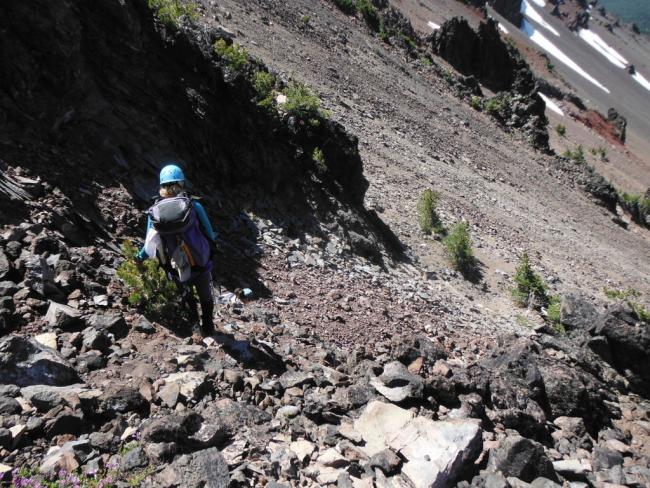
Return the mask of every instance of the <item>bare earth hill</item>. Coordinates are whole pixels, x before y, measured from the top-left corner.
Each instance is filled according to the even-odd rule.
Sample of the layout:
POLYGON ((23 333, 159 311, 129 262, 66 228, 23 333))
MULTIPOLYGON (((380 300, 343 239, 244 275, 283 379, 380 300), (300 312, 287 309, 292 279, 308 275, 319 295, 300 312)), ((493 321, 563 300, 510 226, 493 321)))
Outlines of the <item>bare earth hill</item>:
POLYGON ((541 18, 521 12, 521 2, 494 2, 485 9, 470 2, 359 1, 351 11, 343 1, 199 0, 187 16, 165 17, 170 2, 104 0, 56 2, 3 2, 0 12, 0 483, 10 486, 136 486, 194 487, 283 486, 402 487, 647 486, 650 482, 650 232, 643 197, 631 201, 622 192, 643 195, 649 185, 647 89, 625 68, 617 67, 567 26, 591 15, 589 26, 648 78, 648 39, 620 26, 605 27, 610 18, 574 1, 553 14, 554 4, 531 0, 541 18), (193 344, 187 316, 128 303, 129 289, 115 272, 126 261, 119 248, 124 239, 142 240, 144 214, 160 167, 171 160, 182 164, 218 230, 216 335, 193 344), (417 203, 426 188, 438 192, 438 213, 445 228, 466 221, 475 258, 471 274, 454 268, 440 235, 424 235, 418 223, 417 203), (512 300, 516 268, 524 252, 556 301, 557 318, 548 303, 523 308, 512 300), (526 18, 584 66, 610 93, 543 53, 525 32, 526 18), (294 88, 303 87, 312 108, 289 110, 294 88), (620 118, 607 116, 611 106, 627 120, 625 141, 620 118), (266 92, 259 87, 268 72, 274 77, 266 92), (583 145, 582 157, 559 155, 583 145))

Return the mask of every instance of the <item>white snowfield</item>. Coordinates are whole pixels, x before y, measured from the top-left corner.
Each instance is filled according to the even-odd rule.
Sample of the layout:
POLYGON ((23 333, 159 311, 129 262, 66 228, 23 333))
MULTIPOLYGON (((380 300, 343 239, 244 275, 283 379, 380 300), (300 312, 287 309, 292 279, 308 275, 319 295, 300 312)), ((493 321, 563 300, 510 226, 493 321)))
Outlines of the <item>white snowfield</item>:
POLYGON ((588 29, 579 29, 578 32, 579 37, 581 38, 608 59, 611 63, 620 68, 623 69, 629 64, 627 60, 614 49, 610 46, 596 33, 588 29))
POLYGON ((536 5, 543 8, 544 6, 545 8, 546 2, 544 0, 532 0, 536 5))
POLYGON ((589 74, 540 32, 528 21, 525 18, 522 23, 521 31, 533 42, 539 46, 545 51, 574 71, 601 89, 607 93, 610 93, 610 90, 589 74))
POLYGON ((539 95, 545 103, 545 104, 547 108, 561 116, 564 116, 564 113, 558 105, 552 100, 547 96, 540 92, 538 92, 539 95))
POLYGON ((552 26, 547 22, 544 19, 541 14, 536 11, 530 4, 527 0, 523 0, 521 4, 520 12, 526 17, 531 20, 532 20, 552 33, 559 38, 560 33, 552 26))
POLYGON ((497 24, 499 29, 504 33, 507 34, 509 34, 509 31, 502 23, 498 22, 497 24))
POLYGON ((633 78, 645 88, 650 91, 650 83, 647 79, 637 72, 631 76, 633 78))
POLYGON ((428 25, 432 30, 436 30, 440 29, 440 25, 437 24, 429 20, 428 25))

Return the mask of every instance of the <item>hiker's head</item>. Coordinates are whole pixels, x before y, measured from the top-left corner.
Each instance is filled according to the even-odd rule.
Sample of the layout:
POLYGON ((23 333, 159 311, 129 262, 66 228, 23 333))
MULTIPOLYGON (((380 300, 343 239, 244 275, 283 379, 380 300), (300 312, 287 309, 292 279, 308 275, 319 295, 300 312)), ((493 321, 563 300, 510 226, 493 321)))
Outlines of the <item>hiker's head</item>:
POLYGON ((161 197, 166 198, 175 196, 183 191, 185 183, 185 177, 182 170, 179 166, 171 164, 173 165, 168 165, 163 168, 160 173, 160 188, 159 193, 161 197))

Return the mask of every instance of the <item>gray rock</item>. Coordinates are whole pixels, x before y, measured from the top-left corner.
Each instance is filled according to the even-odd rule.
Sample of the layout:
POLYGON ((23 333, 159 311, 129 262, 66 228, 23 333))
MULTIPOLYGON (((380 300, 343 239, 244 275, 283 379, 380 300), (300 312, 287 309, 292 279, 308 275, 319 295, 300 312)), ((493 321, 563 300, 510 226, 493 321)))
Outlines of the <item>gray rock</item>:
POLYGON ((14 398, 20 395, 20 389, 18 386, 9 384, 0 384, 0 396, 9 397, 14 398))
POLYGON ((615 466, 623 464, 623 458, 622 453, 601 447, 597 446, 593 448, 592 457, 592 462, 594 471, 601 471, 609 469, 615 466))
POLYGON ((77 436, 87 431, 89 425, 87 420, 82 412, 77 412, 65 410, 51 420, 46 422, 45 429, 45 433, 48 438, 63 434, 69 434, 77 436))
POLYGON ((484 478, 482 481, 485 487, 486 488, 510 488, 510 485, 502 473, 497 472, 495 473, 486 473, 484 478))
POLYGON ((81 313, 76 309, 56 302, 50 301, 48 309, 45 318, 50 326, 57 327, 64 330, 68 328, 73 327, 81 323, 81 313))
POLYGON ((171 460, 178 451, 178 447, 176 443, 170 442, 162 442, 160 443, 150 443, 145 445, 145 452, 151 463, 158 464, 171 460))
POLYGON ((561 488, 561 485, 555 482, 543 477, 538 477, 531 483, 531 487, 536 488, 561 488))
POLYGON ((170 465, 157 475, 156 480, 159 485, 164 487, 181 486, 185 488, 227 488, 230 481, 227 464, 222 456, 216 448, 208 449, 180 456, 170 465))
POLYGON ((150 321, 143 316, 142 316, 137 319, 134 325, 134 329, 139 332, 150 334, 155 333, 156 329, 150 321))
POLYGON ((281 377, 280 375, 279 381, 283 388, 286 389, 307 384, 313 384, 315 378, 311 374, 303 372, 297 371, 298 372, 287 371, 281 377))
POLYGON ((409 372, 407 368, 401 363, 397 361, 393 361, 384 366, 384 372, 377 378, 371 379, 370 383, 377 391, 392 402, 400 402, 409 398, 417 398, 422 396, 423 386, 423 382, 422 378, 409 372))
POLYGON ((105 353, 108 352, 113 342, 105 330, 98 330, 92 327, 88 327, 82 331, 82 343, 84 348, 91 350, 98 350, 105 353))
POLYGON ((88 324, 98 330, 101 330, 113 334, 115 338, 120 339, 126 336, 129 330, 125 320, 121 314, 115 313, 97 313, 90 317, 88 324))
POLYGON ((130 450, 122 456, 120 463, 120 470, 125 471, 129 471, 135 469, 144 467, 148 465, 148 459, 142 447, 138 446, 130 450))
POLYGON ((512 436, 505 438, 499 447, 490 451, 487 470, 493 472, 500 471, 507 477, 515 477, 527 482, 530 482, 536 478, 541 476, 557 482, 557 477, 552 463, 546 455, 542 445, 534 441, 518 436, 512 436))
POLYGON ((481 430, 477 423, 468 421, 436 422, 423 417, 414 417, 414 413, 391 404, 374 401, 369 403, 360 417, 354 422, 354 427, 362 436, 366 443, 361 449, 367 456, 372 456, 387 448, 391 449, 407 460, 402 467, 402 476, 416 487, 439 487, 450 486, 459 474, 465 464, 473 460, 480 451, 482 442, 481 430))
POLYGON ((13 441, 13 437, 11 431, 8 429, 4 428, 0 428, 0 447, 7 448, 5 449, 10 449, 12 446, 13 441))
POLYGON ((376 467, 382 470, 385 475, 391 475, 398 472, 401 464, 401 460, 393 450, 389 449, 385 449, 373 455, 370 459, 369 463, 372 468, 376 467))
POLYGON ((8 281, 0 281, 0 297, 9 296, 11 296, 18 291, 18 287, 14 282, 8 281))
POLYGON ((561 321, 567 329, 579 329, 588 330, 594 327, 600 315, 595 305, 583 296, 576 293, 570 293, 561 297, 561 312, 560 310, 561 321))
POLYGON ((3 382, 23 386, 42 384, 47 385, 69 385, 80 381, 76 372, 69 362, 54 350, 45 347, 32 339, 16 336, 9 336, 0 339, 0 376, 3 382))
POLYGON ((6 278, 9 274, 11 270, 11 265, 9 260, 1 248, 0 251, 0 280, 6 278))
POLYGON ((9 397, 0 397, 0 415, 12 415, 21 413, 22 409, 18 401, 13 398, 9 397))
POLYGON ((153 443, 186 442, 191 435, 199 430, 203 419, 197 413, 188 413, 186 414, 170 415, 154 419, 150 419, 146 421, 142 429, 141 439, 145 442, 153 443))
POLYGON ((149 402, 142 396, 138 390, 132 387, 124 386, 110 386, 99 398, 99 407, 100 411, 109 416, 116 416, 120 414, 125 414, 129 412, 135 412, 148 415, 150 407, 149 402))
POLYGON ((557 473, 568 479, 575 480, 586 480, 586 475, 592 471, 591 465, 587 460, 571 459, 562 460, 553 462, 553 467, 557 473))

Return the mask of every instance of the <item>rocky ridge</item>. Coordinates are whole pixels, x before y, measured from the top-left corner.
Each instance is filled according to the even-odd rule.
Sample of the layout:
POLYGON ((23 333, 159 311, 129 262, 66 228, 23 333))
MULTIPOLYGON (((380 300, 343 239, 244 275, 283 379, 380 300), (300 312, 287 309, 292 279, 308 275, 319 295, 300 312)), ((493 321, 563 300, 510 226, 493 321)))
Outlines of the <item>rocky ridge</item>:
MULTIPOLYGON (((102 190, 98 199, 99 223, 78 212, 79 201, 62 174, 4 166, 3 196, 17 212, 6 219, 0 242, 0 288, 4 337, 0 341, 1 471, 6 480, 12 467, 35 467, 46 473, 81 470, 90 476, 106 471, 122 485, 165 486, 490 486, 621 485, 642 486, 648 482, 648 374, 648 329, 626 308, 603 310, 580 298, 564 300, 568 336, 560 336, 547 325, 536 330, 510 326, 511 335, 499 338, 503 324, 491 324, 467 303, 439 286, 454 279, 454 272, 444 269, 436 276, 422 276, 416 268, 405 265, 388 274, 364 255, 354 217, 340 219, 341 237, 294 232, 257 211, 218 214, 225 239, 238 245, 237 259, 257 258, 256 290, 268 290, 247 304, 225 293, 216 318, 221 332, 198 347, 180 336, 188 324, 155 323, 126 305, 126 292, 113 273, 122 258, 106 243, 117 237, 141 232, 131 195, 112 186, 102 190), (100 238, 89 243, 89 230, 100 238)), ((232 280, 239 262, 223 262, 225 281, 232 280)))

